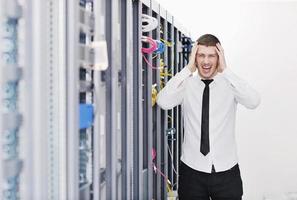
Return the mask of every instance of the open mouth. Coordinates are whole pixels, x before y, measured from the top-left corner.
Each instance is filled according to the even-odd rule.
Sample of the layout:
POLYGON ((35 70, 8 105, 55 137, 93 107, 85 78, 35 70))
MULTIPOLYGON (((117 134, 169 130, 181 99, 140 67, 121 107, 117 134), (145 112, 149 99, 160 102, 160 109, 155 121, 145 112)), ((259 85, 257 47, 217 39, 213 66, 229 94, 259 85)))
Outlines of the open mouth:
POLYGON ((206 73, 210 72, 211 68, 211 66, 202 66, 203 72, 206 73))

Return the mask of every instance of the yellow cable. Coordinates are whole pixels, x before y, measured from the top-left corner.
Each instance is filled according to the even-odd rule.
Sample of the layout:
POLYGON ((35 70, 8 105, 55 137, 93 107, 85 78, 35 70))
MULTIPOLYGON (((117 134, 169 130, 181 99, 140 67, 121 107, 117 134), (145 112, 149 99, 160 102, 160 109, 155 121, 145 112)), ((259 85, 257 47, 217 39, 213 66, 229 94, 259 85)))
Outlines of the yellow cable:
POLYGON ((174 76, 172 74, 168 73, 166 73, 160 72, 160 76, 164 77, 165 76, 174 76))
MULTIPOLYGON (((165 82, 161 80, 160 81, 160 89, 163 89, 165 86, 165 82)), ((162 80, 162 77, 161 78, 162 80)))
POLYGON ((152 87, 152 98, 151 96, 152 100, 152 107, 156 104, 158 91, 157 92, 156 86, 158 85, 154 84, 152 87))
POLYGON ((169 114, 168 117, 170 120, 172 124, 173 120, 173 119, 169 114))
POLYGON ((168 47, 172 47, 172 43, 169 42, 163 39, 160 39, 161 41, 165 43, 168 47))
POLYGON ((160 67, 164 67, 165 65, 164 61, 162 60, 164 59, 160 59, 160 67))
POLYGON ((174 199, 174 197, 173 188, 172 188, 170 183, 168 179, 167 186, 167 191, 168 195, 167 193, 168 198, 175 200, 174 199))
POLYGON ((160 24, 160 33, 162 33, 163 35, 164 31, 163 33, 163 28, 160 24))

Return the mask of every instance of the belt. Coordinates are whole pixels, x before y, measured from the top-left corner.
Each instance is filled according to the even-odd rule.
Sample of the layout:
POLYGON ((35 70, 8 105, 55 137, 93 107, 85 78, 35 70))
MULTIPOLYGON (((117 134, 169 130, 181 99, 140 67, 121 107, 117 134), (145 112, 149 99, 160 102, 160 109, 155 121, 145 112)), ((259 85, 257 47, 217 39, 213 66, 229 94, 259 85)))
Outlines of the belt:
MULTIPOLYGON (((225 171, 222 172, 224 172, 235 169, 238 165, 238 163, 236 164, 231 168, 225 171)), ((213 164, 212 165, 211 173, 217 173, 213 164)))

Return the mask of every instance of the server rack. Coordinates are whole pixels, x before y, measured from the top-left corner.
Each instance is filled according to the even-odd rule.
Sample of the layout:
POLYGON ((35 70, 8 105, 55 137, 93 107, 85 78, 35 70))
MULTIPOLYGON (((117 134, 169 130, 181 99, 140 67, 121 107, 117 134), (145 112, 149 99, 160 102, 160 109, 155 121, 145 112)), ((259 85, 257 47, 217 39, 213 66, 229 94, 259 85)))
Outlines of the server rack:
MULTIPOLYGON (((181 53, 181 42, 188 33, 178 24, 173 16, 153 0, 107 0, 64 0, 58 1, 50 0, 45 3, 37 0, 6 0, 1 2, 0 14, 4 13, 8 1, 13 11, 21 11, 15 8, 23 8, 22 15, 16 15, 18 36, 13 46, 14 53, 19 52, 15 64, 9 69, 1 56, 1 86, 0 99, 6 99, 3 87, 7 81, 17 83, 17 105, 10 118, 11 126, 16 132, 19 141, 17 155, 9 168, 5 159, 5 152, 0 149, 1 191, 5 188, 5 175, 16 175, 14 181, 16 187, 11 188, 7 199, 74 199, 164 199, 173 195, 171 190, 176 190, 178 178, 177 174, 183 128, 181 107, 166 111, 153 104, 152 89, 160 90, 172 76, 178 72, 185 65, 184 61, 188 53, 181 53), (145 44, 141 42, 141 35, 146 35, 156 40, 164 40, 166 44, 164 53, 155 55, 144 55, 148 60, 147 64, 140 50, 145 44), (98 52, 103 51, 95 46, 96 42, 107 43, 108 69, 95 69, 97 58, 104 59, 98 52), (147 33, 142 32, 142 14, 146 14, 157 19, 159 27, 147 33), (151 68, 148 63, 158 68, 164 68, 156 70, 151 68), (3 76, 10 73, 11 76, 3 76)), ((7 116, 2 104, 0 118, 1 132, 5 134, 5 120, 7 116)), ((5 143, 6 135, 2 133, 1 146, 5 143)), ((1 48, 1 53, 6 53, 5 44, 1 48)), ((7 15, 1 15, 1 19, 7 19, 7 15)), ((1 40, 10 39, 1 35, 1 40)), ((1 29, 8 27, 1 23, 1 29)))
MULTIPOLYGON (((49 1, 45 3, 33 0, 31 1, 22 1, 24 9, 23 12, 24 19, 23 28, 24 32, 22 36, 23 40, 24 62, 24 75, 23 90, 21 91, 24 101, 22 107, 22 111, 24 115, 24 131, 21 138, 24 142, 20 149, 23 153, 24 163, 23 175, 20 180, 21 191, 20 195, 20 199, 64 199, 68 198, 67 189, 68 185, 67 178, 67 170, 68 161, 67 148, 72 138, 68 136, 68 117, 73 114, 67 107, 68 101, 67 93, 68 89, 67 76, 67 46, 66 39, 70 39, 66 34, 67 26, 66 1, 49 1)), ((76 127, 78 123, 73 123, 72 127, 76 127)), ((76 71, 74 70, 68 70, 74 72, 70 76, 76 71)), ((74 83, 71 87, 75 88, 74 83)))
POLYGON ((91 46, 94 41, 94 5, 93 1, 80 1, 79 4, 79 63, 79 80, 80 84, 79 93, 79 134, 78 132, 79 141, 79 199, 92 199, 93 189, 93 178, 94 136, 93 118, 95 101, 94 96, 94 91, 93 87, 94 83, 94 71, 92 67, 94 60, 94 53, 91 46))
MULTIPOLYGON (((138 176, 142 176, 143 185, 139 186, 143 192, 141 196, 144 199, 164 199, 170 196, 176 196, 177 185, 178 181, 178 173, 179 159, 181 151, 180 147, 183 137, 182 107, 180 106, 168 111, 162 111, 158 106, 151 108, 152 104, 150 95, 152 85, 156 84, 158 89, 161 90, 161 74, 159 70, 154 70, 142 59, 141 66, 144 72, 142 75, 142 86, 144 94, 143 104, 143 135, 141 136, 143 139, 143 173, 138 176), (175 190, 168 193, 167 181, 160 173, 160 168, 163 175, 165 174, 170 182, 171 190, 175 190), (156 151, 156 158, 153 163, 152 150, 156 151), (156 164, 153 168, 151 164, 156 164), (166 150, 168 146, 169 151, 166 150), (155 166, 158 170, 154 169, 155 166)), ((159 4, 154 1, 140 1, 141 6, 138 7, 143 14, 147 14, 157 19, 160 25, 165 27, 160 33, 160 26, 156 29, 148 33, 141 33, 157 40, 162 39, 170 43, 163 54, 152 57, 152 55, 145 55, 148 61, 155 67, 160 67, 160 59, 164 60, 165 64, 165 74, 175 75, 185 65, 182 61, 186 55, 182 53, 183 48, 182 41, 185 35, 188 35, 180 25, 176 22, 175 18, 161 8, 159 4)), ((163 77, 166 83, 171 76, 163 77)))
MULTIPOLYGON (((167 175, 173 187, 173 191, 177 189, 177 179, 176 168, 178 168, 179 152, 180 143, 182 138, 178 132, 182 132, 181 111, 181 107, 173 109, 172 111, 163 111, 157 106, 152 107, 152 88, 154 84, 160 91, 161 85, 161 76, 158 70, 153 70, 143 61, 141 36, 144 35, 158 39, 170 40, 173 46, 166 46, 166 51, 154 58, 150 55, 145 55, 149 63, 156 67, 160 67, 160 59, 162 58, 168 67, 165 68, 165 74, 172 73, 172 76, 182 68, 174 67, 181 64, 184 54, 181 54, 181 34, 188 35, 180 25, 174 22, 174 18, 155 1, 126 1, 112 1, 106 2, 105 8, 106 28, 106 36, 109 49, 109 59, 111 69, 104 74, 107 86, 106 91, 106 101, 110 101, 112 105, 106 105, 110 110, 106 112, 106 126, 111 128, 106 129, 107 138, 105 146, 111 146, 106 149, 107 166, 106 181, 106 196, 100 196, 103 198, 117 198, 150 199, 154 198, 159 199, 166 199, 168 194, 167 182, 164 178, 154 170, 152 150, 156 151, 155 167, 162 172, 167 175), (154 17, 165 27, 162 34, 159 28, 147 33, 142 33, 142 13, 154 17), (111 124, 118 121, 118 116, 121 116, 121 130, 118 134, 117 139, 121 136, 121 143, 116 143, 114 139, 115 135, 112 131, 112 127, 117 127, 111 124), (120 148, 122 152, 120 162, 114 160, 116 148, 120 148), (112 107, 117 102, 121 106, 116 113, 112 107), (169 158, 167 150, 167 146, 175 156, 169 158), (122 177, 121 184, 116 184, 118 175, 122 177), (120 174, 117 170, 117 166, 121 168, 123 173, 120 174), (120 68, 116 62, 116 58, 121 61, 120 68), (121 98, 118 98, 117 94, 121 94, 121 98), (121 30, 121 35, 116 31, 121 30), (117 19, 120 14, 121 20, 117 19), (118 41, 119 36, 122 42, 118 41), (128 48, 129 44, 132 49, 128 48), (115 50, 119 50, 118 54, 115 50), (131 145, 134 147, 127 147, 131 145)), ((167 81, 170 77, 164 76, 164 81, 167 81)))

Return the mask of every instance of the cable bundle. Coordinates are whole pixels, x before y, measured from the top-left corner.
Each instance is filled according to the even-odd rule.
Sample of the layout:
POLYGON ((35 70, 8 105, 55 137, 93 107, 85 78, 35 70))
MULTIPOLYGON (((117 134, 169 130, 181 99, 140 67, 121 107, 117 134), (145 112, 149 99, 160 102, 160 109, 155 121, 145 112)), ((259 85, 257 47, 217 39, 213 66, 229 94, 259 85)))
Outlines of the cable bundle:
MULTIPOLYGON (((142 36, 141 41, 144 42, 145 42, 149 43, 151 47, 147 48, 142 47, 141 50, 143 54, 151 54, 152 53, 156 51, 158 47, 158 46, 157 42, 153 39, 149 37, 145 36, 142 36)), ((154 66, 150 63, 149 62, 145 56, 143 55, 143 57, 145 61, 148 65, 149 66, 154 69, 160 69, 160 67, 156 67, 154 66)))
POLYGON ((149 32, 157 28, 158 26, 158 20, 155 18, 145 14, 142 14, 142 32, 149 32))
POLYGON ((142 53, 144 53, 148 54, 153 53, 156 49, 157 51, 158 46, 157 42, 153 39, 149 37, 145 36, 142 36, 141 41, 144 42, 149 43, 151 47, 147 48, 142 47, 142 50, 141 48, 142 53))
MULTIPOLYGON (((154 53, 159 54, 163 53, 165 50, 165 44, 163 42, 155 40, 150 37, 144 36, 142 36, 141 39, 142 42, 145 42, 150 44, 150 47, 147 48, 143 47, 141 48, 141 52, 144 54, 150 54, 154 53)), ((143 54, 143 57, 145 61, 148 65, 149 66, 154 69, 162 69, 164 66, 164 64, 160 63, 161 67, 156 67, 151 64, 143 54)), ((153 57, 154 58, 157 56, 153 57)))

